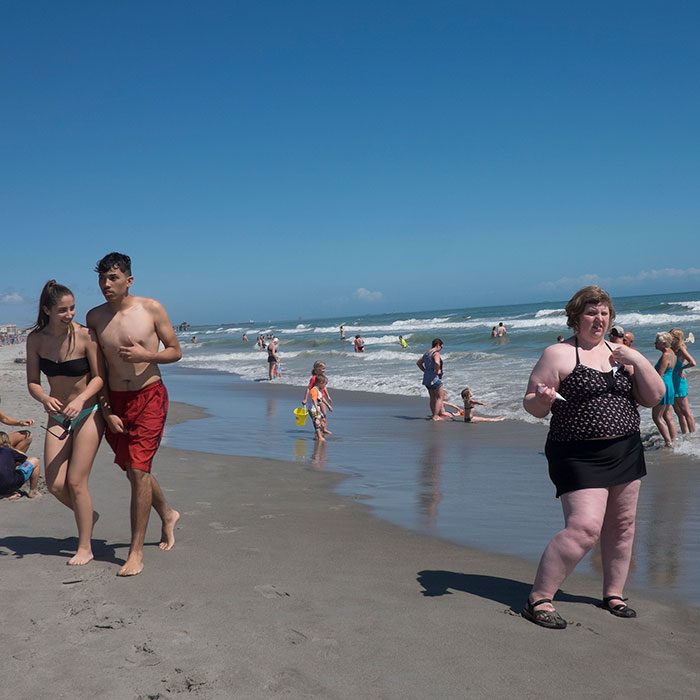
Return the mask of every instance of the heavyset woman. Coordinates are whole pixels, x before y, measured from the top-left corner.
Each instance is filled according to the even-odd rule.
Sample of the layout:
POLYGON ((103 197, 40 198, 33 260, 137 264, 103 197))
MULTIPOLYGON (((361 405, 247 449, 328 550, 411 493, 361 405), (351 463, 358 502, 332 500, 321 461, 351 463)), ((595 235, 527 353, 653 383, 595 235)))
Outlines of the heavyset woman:
POLYGON ((50 491, 62 503, 73 510, 78 528, 78 548, 76 554, 67 561, 68 565, 84 565, 93 558, 91 540, 93 525, 97 515, 93 513, 92 501, 88 488, 88 478, 104 429, 103 419, 98 409, 97 395, 103 386, 102 356, 91 331, 75 322, 75 300, 71 290, 51 279, 41 291, 37 323, 27 339, 27 380, 30 394, 43 405, 48 414, 48 419, 44 450, 45 478, 50 491), (47 376, 49 388, 48 394, 41 386, 41 372, 47 376))
POLYGON ((649 362, 637 351, 624 345, 609 345, 604 339, 615 317, 612 300, 601 287, 589 286, 578 291, 566 305, 567 325, 575 331, 570 339, 547 347, 531 373, 523 405, 530 414, 542 418, 552 413, 545 451, 548 460, 550 477, 562 502, 565 526, 548 544, 542 556, 523 616, 534 623, 547 628, 563 629, 567 624, 556 611, 552 601, 561 584, 590 549, 600 539, 603 567, 603 606, 614 615, 627 618, 636 616, 635 611, 628 607, 623 594, 631 557, 640 480, 646 473, 643 450, 640 437, 637 404, 649 407, 656 405, 664 392, 663 382, 649 362))

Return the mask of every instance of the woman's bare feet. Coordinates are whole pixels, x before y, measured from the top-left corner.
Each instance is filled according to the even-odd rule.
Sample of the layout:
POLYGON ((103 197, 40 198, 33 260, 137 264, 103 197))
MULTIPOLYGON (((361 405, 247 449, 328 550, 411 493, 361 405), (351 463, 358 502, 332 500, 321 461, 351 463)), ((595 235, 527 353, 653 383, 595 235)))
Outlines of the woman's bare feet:
POLYGON ((84 550, 78 549, 75 555, 67 561, 67 565, 72 566, 81 566, 86 564, 90 562, 94 558, 91 550, 84 550))
POLYGON ((161 540, 159 544, 159 549, 166 551, 172 549, 175 543, 175 539, 174 532, 175 526, 180 518, 180 513, 172 508, 169 515, 162 521, 162 529, 161 540))

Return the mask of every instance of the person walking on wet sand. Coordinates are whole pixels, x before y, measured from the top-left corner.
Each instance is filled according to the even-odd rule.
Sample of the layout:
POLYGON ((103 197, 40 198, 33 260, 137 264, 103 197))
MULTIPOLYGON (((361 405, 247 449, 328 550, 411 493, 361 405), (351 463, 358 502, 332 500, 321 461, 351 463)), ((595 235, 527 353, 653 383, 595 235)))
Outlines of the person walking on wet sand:
POLYGON ((551 479, 561 500, 565 525, 551 540, 542 554, 533 585, 522 613, 523 617, 537 625, 552 629, 564 629, 567 623, 555 609, 552 600, 564 581, 584 556, 600 540, 603 572, 602 608, 619 618, 636 618, 636 612, 627 605, 624 589, 631 561, 638 498, 641 481, 646 472, 638 406, 653 407, 664 393, 664 383, 644 356, 623 344, 609 345, 604 338, 615 317, 613 302, 607 292, 596 286, 587 286, 575 293, 566 306, 567 325, 574 330, 573 338, 546 348, 531 373, 523 403, 525 410, 539 419, 552 414, 545 450, 551 479))
POLYGON ((174 528, 181 515, 169 505, 158 482, 151 473, 151 467, 163 433, 168 406, 168 394, 162 381, 158 365, 177 362, 183 354, 165 309, 154 299, 134 296, 129 293, 133 280, 130 256, 114 252, 102 258, 97 264, 99 286, 107 302, 92 309, 87 316, 87 326, 95 331, 106 361, 108 391, 99 398, 107 427, 106 438, 115 453, 115 461, 125 472, 131 484, 131 541, 127 560, 117 575, 130 576, 139 574, 143 568, 144 541, 152 505, 162 520, 161 550, 170 550, 175 543, 174 528))

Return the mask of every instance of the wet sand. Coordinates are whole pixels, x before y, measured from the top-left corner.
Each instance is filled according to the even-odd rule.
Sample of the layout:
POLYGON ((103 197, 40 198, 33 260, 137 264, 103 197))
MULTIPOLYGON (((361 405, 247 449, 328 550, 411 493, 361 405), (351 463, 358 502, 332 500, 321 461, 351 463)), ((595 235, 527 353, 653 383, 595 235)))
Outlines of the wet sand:
MULTIPOLYGON (((698 611, 635 594, 638 620, 619 620, 596 607, 599 580, 575 573, 566 583, 558 607, 571 626, 561 633, 540 629, 516 615, 528 591, 533 565, 522 559, 474 550, 409 531, 372 516, 361 501, 332 492, 342 477, 297 463, 162 448, 154 469, 169 499, 183 514, 173 551, 160 552, 157 516, 150 523, 144 573, 128 580, 115 577, 128 548, 128 487, 103 444, 92 472, 91 489, 101 517, 95 532, 97 560, 83 568, 69 568, 64 564, 75 546, 75 526, 70 512, 50 496, 0 505, 0 579, 3 589, 3 688, 8 697, 172 698, 188 692, 203 698, 358 698, 493 697, 551 698, 592 696, 625 698, 694 697, 697 689, 698 611)), ((3 410, 20 418, 21 383, 0 355, 3 410)), ((170 424, 202 415, 200 411, 174 403, 170 424)))

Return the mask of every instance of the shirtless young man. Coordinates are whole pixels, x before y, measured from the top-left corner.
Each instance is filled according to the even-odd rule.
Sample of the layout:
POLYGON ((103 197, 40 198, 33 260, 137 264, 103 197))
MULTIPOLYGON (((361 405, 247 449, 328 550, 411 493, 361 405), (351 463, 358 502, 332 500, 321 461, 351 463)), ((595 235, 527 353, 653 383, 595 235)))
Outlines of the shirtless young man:
POLYGON ((103 413, 107 427, 106 438, 115 453, 115 461, 126 473, 131 485, 131 539, 128 559, 117 575, 130 576, 139 574, 143 568, 143 549, 151 505, 156 510, 162 522, 161 550, 170 550, 174 544, 174 528, 180 516, 167 502, 157 480, 150 474, 152 461, 157 451, 163 433, 168 406, 168 394, 162 382, 158 365, 176 362, 182 357, 180 346, 166 311, 157 300, 129 295, 133 281, 130 257, 113 251, 98 262, 99 286, 107 302, 92 309, 87 316, 87 326, 95 331, 106 361, 108 395, 100 397, 103 413), (165 347, 159 351, 159 342, 165 347))

